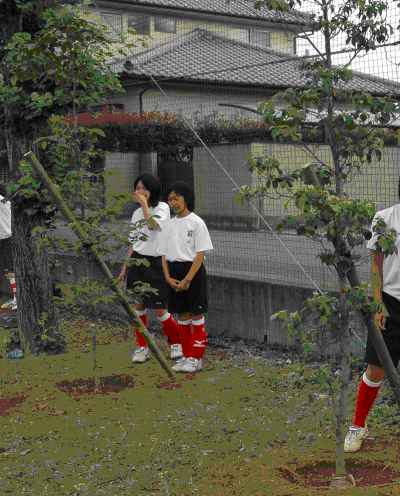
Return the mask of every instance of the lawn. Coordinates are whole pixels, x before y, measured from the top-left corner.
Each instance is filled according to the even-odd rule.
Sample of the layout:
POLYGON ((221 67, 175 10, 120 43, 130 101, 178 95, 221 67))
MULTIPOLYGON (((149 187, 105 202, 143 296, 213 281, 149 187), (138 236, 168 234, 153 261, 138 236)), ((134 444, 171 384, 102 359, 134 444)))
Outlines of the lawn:
MULTIPOLYGON (((97 350, 98 378, 114 376, 106 383, 115 387, 119 375, 125 389, 105 393, 101 386, 97 393, 77 390, 67 394, 68 381, 93 378, 90 322, 80 320, 68 324, 69 352, 58 356, 27 357, 21 360, 0 359, 0 494, 46 496, 82 495, 247 496, 276 496, 319 495, 329 491, 304 486, 304 481, 312 478, 312 466, 332 466, 334 459, 334 440, 330 400, 319 381, 322 365, 304 366, 298 362, 260 355, 245 348, 210 348, 204 370, 195 376, 178 376, 179 382, 170 387, 166 376, 154 358, 143 365, 130 365, 131 338, 125 328, 97 322, 98 345, 97 350)), ((386 401, 377 405, 370 420, 370 429, 375 439, 368 440, 364 451, 347 457, 356 469, 371 464, 371 472, 383 474, 400 469, 400 439, 395 407, 386 401)), ((380 487, 360 487, 340 492, 344 495, 400 495, 400 486, 393 484, 380 487)), ((363 479, 356 472, 356 480, 362 485, 363 479)))

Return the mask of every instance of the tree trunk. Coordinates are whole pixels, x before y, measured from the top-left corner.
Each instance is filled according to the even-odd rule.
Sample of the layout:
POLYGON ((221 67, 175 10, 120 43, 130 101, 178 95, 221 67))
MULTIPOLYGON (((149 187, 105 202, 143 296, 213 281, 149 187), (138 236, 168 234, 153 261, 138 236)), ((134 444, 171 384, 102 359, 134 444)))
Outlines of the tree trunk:
POLYGON ((28 216, 23 203, 12 204, 12 221, 14 268, 16 279, 17 288, 18 320, 22 338, 33 354, 37 354, 41 352, 62 352, 65 348, 65 341, 59 330, 58 318, 53 298, 53 288, 46 248, 38 246, 37 240, 32 232, 33 228, 41 224, 37 217, 28 216))
POLYGON ((346 476, 346 469, 344 451, 344 427, 346 419, 349 386, 351 377, 350 366, 351 342, 349 328, 349 313, 346 301, 345 289, 346 285, 346 277, 342 274, 339 275, 340 285, 340 293, 339 297, 340 305, 340 320, 338 359, 336 362, 339 366, 340 373, 339 380, 339 388, 336 400, 336 455, 336 468, 335 473, 336 477, 342 477, 346 476))

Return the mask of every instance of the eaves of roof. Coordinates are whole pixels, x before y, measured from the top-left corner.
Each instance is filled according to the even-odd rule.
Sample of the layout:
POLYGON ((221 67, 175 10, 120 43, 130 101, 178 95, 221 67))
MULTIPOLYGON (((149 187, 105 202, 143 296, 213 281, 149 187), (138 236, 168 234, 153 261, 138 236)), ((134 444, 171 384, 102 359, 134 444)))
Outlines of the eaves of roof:
POLYGON ((234 19, 265 21, 265 22, 275 24, 292 25, 296 31, 314 30, 317 24, 312 14, 301 12, 296 10, 282 11, 270 10, 264 7, 256 10, 253 0, 145 0, 100 0, 100 4, 108 4, 112 7, 114 5, 119 8, 124 5, 128 7, 155 8, 169 12, 179 13, 206 14, 214 16, 223 16, 234 19))

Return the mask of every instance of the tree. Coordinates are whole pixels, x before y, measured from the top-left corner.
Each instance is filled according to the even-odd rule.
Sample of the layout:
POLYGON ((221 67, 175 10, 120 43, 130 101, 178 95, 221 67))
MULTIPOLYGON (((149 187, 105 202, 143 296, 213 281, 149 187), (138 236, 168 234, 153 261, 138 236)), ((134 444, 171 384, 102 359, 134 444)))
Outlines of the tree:
MULTIPOLYGON (((256 187, 242 187, 241 198, 266 197, 285 194, 298 211, 298 216, 288 216, 282 224, 296 229, 297 233, 319 242, 323 246, 320 256, 322 262, 336 270, 339 288, 338 295, 317 294, 307 302, 302 310, 290 315, 284 311, 278 314, 292 330, 300 329, 307 317, 314 316, 320 325, 336 336, 338 347, 333 369, 340 382, 336 412, 336 474, 340 485, 347 483, 343 449, 347 391, 350 378, 350 342, 349 319, 352 311, 357 308, 362 312, 397 398, 400 402, 400 382, 380 335, 374 327, 370 316, 381 307, 369 301, 366 289, 360 284, 356 268, 359 258, 357 247, 363 245, 375 208, 369 201, 352 199, 346 194, 345 186, 351 174, 363 171, 373 159, 381 160, 388 125, 399 115, 400 107, 397 98, 382 97, 351 89, 352 72, 350 66, 354 58, 388 41, 394 29, 386 20, 387 1, 365 0, 310 0, 305 7, 309 9, 311 3, 318 12, 317 20, 323 41, 323 49, 319 48, 309 39, 318 54, 302 63, 305 84, 303 88, 285 90, 261 105, 259 109, 275 140, 295 143, 304 147, 310 154, 311 163, 305 169, 283 170, 278 160, 272 156, 250 160, 250 167, 259 180, 256 187), (333 42, 339 37, 344 37, 347 47, 352 50, 348 62, 337 66, 333 62, 333 42), (308 146, 310 137, 315 139, 322 134, 322 143, 329 145, 331 157, 330 163, 308 146)), ((304 5, 302 0, 266 0, 255 3, 280 10, 304 5)), ((380 225, 380 247, 386 254, 394 251, 393 234, 380 225)))
POLYGON ((65 342, 59 332, 57 316, 53 300, 53 290, 46 248, 39 242, 54 215, 54 209, 41 193, 41 183, 29 174, 24 174, 23 155, 37 144, 38 139, 49 134, 49 119, 55 115, 75 114, 80 110, 103 102, 108 95, 121 89, 120 83, 107 63, 112 54, 112 47, 103 27, 82 16, 79 10, 52 0, 29 1, 25 0, 0 0, 0 151, 6 159, 10 174, 8 189, 12 205, 13 250, 17 284, 18 314, 21 333, 33 354, 45 351, 62 351, 65 342))

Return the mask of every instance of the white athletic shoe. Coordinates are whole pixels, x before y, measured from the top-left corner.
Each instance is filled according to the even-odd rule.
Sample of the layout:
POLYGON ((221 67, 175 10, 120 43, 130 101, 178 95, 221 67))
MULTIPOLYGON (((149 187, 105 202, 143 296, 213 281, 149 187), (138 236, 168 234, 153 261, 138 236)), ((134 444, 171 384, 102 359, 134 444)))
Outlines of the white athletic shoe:
POLYGON ((178 372, 182 371, 180 370, 184 363, 187 359, 187 358, 183 356, 177 360, 175 364, 175 365, 172 366, 172 370, 176 371, 174 372, 178 372))
POLYGON ((185 373, 194 373, 200 371, 202 368, 202 361, 203 360, 190 357, 188 358, 176 365, 180 366, 176 369, 174 368, 175 371, 185 373))
POLYGON ((132 363, 143 363, 150 359, 150 353, 149 348, 145 347, 138 347, 134 352, 132 356, 132 363))
POLYGON ((14 304, 16 308, 16 300, 14 299, 10 299, 10 300, 2 304, 1 307, 2 309, 6 309, 8 308, 13 309, 14 304))
POLYGON ((359 427, 353 426, 349 428, 349 429, 346 435, 344 443, 344 452, 348 453, 351 452, 355 452, 359 451, 362 445, 364 440, 368 437, 368 431, 367 427, 359 427))
POLYGON ((170 347, 170 358, 173 360, 179 359, 179 358, 183 357, 182 347, 181 344, 172 344, 170 347))

